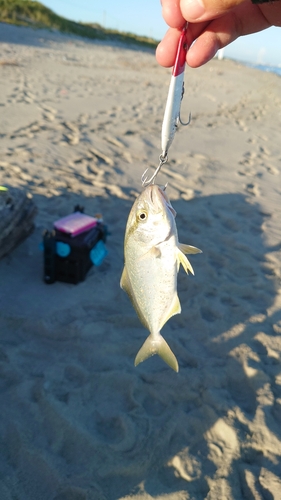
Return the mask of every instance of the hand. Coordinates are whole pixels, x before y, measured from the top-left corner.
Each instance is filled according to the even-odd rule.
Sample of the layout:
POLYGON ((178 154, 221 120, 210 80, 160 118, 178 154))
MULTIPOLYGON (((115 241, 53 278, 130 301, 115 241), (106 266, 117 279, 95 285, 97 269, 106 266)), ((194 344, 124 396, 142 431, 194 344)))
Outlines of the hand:
POLYGON ((194 68, 201 66, 213 58, 219 48, 223 48, 240 36, 261 31, 271 26, 281 26, 281 1, 259 4, 254 4, 249 0, 162 0, 162 11, 164 19, 170 27, 164 38, 157 47, 156 56, 158 63, 166 67, 173 66, 175 59, 177 47, 182 28, 188 21, 187 40, 189 48, 186 59, 188 65, 194 68))

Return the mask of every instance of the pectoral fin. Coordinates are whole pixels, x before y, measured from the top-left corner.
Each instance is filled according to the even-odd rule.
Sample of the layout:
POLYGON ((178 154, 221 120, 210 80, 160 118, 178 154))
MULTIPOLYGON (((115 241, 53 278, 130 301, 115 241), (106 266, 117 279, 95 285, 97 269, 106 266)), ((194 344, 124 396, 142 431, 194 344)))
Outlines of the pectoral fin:
POLYGON ((194 271, 189 261, 182 251, 181 251, 179 247, 177 250, 177 257, 178 271, 181 263, 186 273, 187 273, 187 275, 189 270, 194 276, 194 271))
POLYGON ((161 256, 161 251, 159 247, 155 246, 152 247, 137 260, 142 261, 148 259, 160 258, 161 256))
POLYGON ((178 245, 180 250, 185 254, 193 254, 202 253, 202 251, 196 247, 193 246, 180 243, 178 245))
MULTIPOLYGON (((157 258, 161 257, 161 251, 159 247, 155 246, 153 246, 143 257, 148 258, 146 257, 153 258, 157 258)), ((141 257, 140 261, 142 259, 141 257)))
POLYGON ((149 335, 139 351, 135 359, 135 366, 142 362, 153 355, 158 354, 171 368, 177 372, 179 371, 178 363, 176 358, 174 354, 163 337, 159 334, 156 338, 149 335))

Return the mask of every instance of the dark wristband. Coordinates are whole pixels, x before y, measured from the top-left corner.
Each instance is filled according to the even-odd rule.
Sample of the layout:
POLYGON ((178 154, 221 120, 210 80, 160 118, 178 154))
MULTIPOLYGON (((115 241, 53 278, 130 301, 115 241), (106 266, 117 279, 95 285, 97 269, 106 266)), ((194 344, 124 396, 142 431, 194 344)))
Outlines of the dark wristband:
POLYGON ((251 0, 253 4, 258 4, 267 3, 271 2, 272 4, 272 0, 251 0))

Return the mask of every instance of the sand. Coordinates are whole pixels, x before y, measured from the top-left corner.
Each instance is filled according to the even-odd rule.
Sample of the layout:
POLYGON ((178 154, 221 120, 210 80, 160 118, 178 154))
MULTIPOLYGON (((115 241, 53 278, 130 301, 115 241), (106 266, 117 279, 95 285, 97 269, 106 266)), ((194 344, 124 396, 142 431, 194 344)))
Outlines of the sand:
POLYGON ((180 241, 202 248, 203 254, 190 257, 196 276, 178 275, 178 290, 183 312, 169 321, 161 331, 178 358, 180 370, 177 375, 156 356, 134 368, 134 357, 147 335, 119 282, 123 264, 123 238, 127 217, 134 200, 141 189, 141 176, 145 168, 158 165, 161 126, 171 71, 157 66, 153 52, 96 42, 49 32, 0 24, 0 183, 30 192, 38 210, 33 234, 0 262, 0 377, 1 397, 0 428, 0 500, 260 500, 280 500, 281 478, 281 228, 280 130, 281 77, 225 60, 214 60, 200 69, 186 71, 182 119, 192 112, 192 123, 179 131, 169 152, 170 160, 158 177, 159 185, 168 182, 167 192, 177 213, 177 225, 180 241), (110 231, 107 246, 109 254, 100 267, 92 267, 85 281, 77 285, 58 282, 47 286, 43 280, 43 254, 40 248, 43 229, 51 229, 54 220, 70 213, 78 202, 90 216, 100 211, 110 231))

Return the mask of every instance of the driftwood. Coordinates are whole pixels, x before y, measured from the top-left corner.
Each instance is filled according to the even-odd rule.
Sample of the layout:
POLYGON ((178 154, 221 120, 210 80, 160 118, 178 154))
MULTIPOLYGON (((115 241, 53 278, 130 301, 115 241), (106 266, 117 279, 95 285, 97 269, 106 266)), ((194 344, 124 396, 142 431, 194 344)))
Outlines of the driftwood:
POLYGON ((17 188, 9 187, 7 191, 0 191, 0 258, 7 254, 31 233, 34 227, 34 218, 37 212, 36 207, 31 197, 27 195, 24 191, 17 188))

